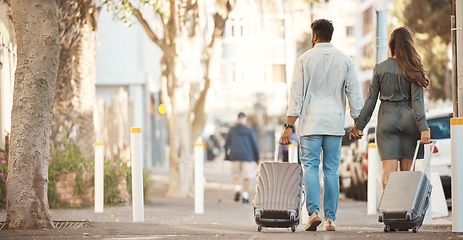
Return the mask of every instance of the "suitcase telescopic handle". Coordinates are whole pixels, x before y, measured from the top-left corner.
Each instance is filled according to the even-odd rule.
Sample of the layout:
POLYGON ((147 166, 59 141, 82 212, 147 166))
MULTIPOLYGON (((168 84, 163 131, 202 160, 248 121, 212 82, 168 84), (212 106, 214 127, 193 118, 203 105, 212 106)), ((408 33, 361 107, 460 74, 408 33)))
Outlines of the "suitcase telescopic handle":
MULTIPOLYGON (((276 140, 275 145, 274 161, 274 162, 278 162, 279 146, 281 145, 279 141, 280 140, 276 140)), ((297 144, 296 143, 296 141, 295 140, 291 140, 290 146, 291 145, 297 144)))
MULTIPOLYGON (((436 140, 432 140, 430 141, 431 147, 430 152, 426 159, 424 159, 426 162, 425 174, 427 175, 430 165, 431 158, 435 147, 437 142, 436 140)), ((414 154, 413 161, 411 166, 410 171, 413 171, 415 166, 420 145, 421 145, 421 140, 418 140, 417 143, 416 149, 414 154)), ((425 146, 429 144, 423 144, 425 146)))

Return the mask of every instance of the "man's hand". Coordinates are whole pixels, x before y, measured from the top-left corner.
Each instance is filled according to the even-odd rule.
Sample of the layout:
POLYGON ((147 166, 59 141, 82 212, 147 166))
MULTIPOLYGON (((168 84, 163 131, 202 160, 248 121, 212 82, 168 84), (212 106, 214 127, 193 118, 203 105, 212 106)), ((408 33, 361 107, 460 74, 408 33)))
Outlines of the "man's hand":
POLYGON ((285 128, 280 137, 279 142, 280 144, 285 145, 289 145, 291 142, 292 129, 290 128, 285 128))
POLYGON ((362 138, 364 134, 362 133, 364 132, 358 129, 354 126, 355 127, 352 127, 349 131, 350 134, 349 139, 353 139, 358 140, 362 138))

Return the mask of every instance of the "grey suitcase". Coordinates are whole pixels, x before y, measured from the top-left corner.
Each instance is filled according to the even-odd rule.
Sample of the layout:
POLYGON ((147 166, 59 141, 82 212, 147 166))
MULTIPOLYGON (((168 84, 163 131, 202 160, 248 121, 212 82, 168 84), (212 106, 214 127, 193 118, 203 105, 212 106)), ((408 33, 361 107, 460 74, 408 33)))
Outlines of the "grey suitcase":
POLYGON ((436 143, 433 139, 430 152, 428 158, 424 160, 427 162, 425 172, 417 171, 413 171, 415 164, 418 151, 420 145, 420 141, 418 141, 412 164, 410 171, 397 171, 390 174, 381 198, 378 210, 379 214, 379 222, 384 222, 385 225, 384 232, 395 231, 408 231, 410 228, 415 234, 421 226, 423 222, 424 217, 429 206, 432 188, 430 181, 426 174, 428 172, 431 158, 436 143))
MULTIPOLYGON (((299 224, 301 206, 302 184, 302 178, 303 174, 301 165, 297 163, 278 162, 264 162, 259 165, 254 203, 254 215, 258 230, 261 231, 262 227, 289 228, 294 232, 299 224)), ((275 151, 277 155, 278 147, 275 151)))

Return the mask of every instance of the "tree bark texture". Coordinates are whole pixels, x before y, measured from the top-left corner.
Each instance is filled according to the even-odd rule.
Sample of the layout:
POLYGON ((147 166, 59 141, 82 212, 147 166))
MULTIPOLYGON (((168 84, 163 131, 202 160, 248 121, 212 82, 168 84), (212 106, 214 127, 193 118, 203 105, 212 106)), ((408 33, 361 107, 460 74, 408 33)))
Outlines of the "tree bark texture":
POLYGON ((48 182, 48 165, 50 124, 52 116, 52 107, 59 60, 59 46, 60 42, 57 22, 58 8, 56 0, 16 0, 10 2, 17 43, 17 51, 18 55, 13 97, 12 124, 10 159, 8 168, 7 191, 7 220, 10 229, 52 228, 47 196, 48 182))
POLYGON ((91 158, 94 154, 94 145, 95 139, 93 113, 96 94, 95 90, 96 77, 95 34, 98 18, 98 7, 90 0, 61 0, 59 8, 59 17, 61 48, 59 68, 53 109, 52 132, 51 140, 54 148, 61 147, 65 138, 76 143, 85 158, 91 158))
POLYGON ((52 139, 54 147, 60 147, 64 139, 66 138, 75 143, 81 151, 84 157, 91 158, 94 154, 94 144, 95 140, 93 115, 96 93, 95 85, 96 81, 96 71, 95 66, 96 62, 95 49, 95 32, 89 24, 84 24, 80 28, 79 32, 80 36, 76 42, 69 48, 65 48, 62 43, 61 50, 58 76, 56 86, 56 94, 54 100, 52 128, 52 139))

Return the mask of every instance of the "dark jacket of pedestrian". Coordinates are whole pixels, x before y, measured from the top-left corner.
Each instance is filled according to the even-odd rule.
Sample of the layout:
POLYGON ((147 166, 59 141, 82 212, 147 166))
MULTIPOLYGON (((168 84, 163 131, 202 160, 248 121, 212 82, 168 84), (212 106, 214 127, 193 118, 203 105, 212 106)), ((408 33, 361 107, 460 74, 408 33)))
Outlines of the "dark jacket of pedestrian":
POLYGON ((226 155, 226 160, 235 161, 253 161, 258 162, 259 158, 259 149, 256 136, 253 130, 249 127, 243 124, 236 124, 235 126, 231 127, 227 136, 225 145, 226 155))

